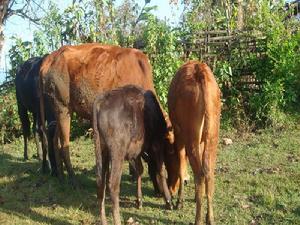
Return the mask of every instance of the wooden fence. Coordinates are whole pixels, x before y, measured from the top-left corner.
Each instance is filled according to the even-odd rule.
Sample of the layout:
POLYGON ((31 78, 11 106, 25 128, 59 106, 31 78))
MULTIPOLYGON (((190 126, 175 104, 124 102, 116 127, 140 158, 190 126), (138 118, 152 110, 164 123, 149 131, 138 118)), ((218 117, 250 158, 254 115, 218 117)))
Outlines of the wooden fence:
MULTIPOLYGON (((266 38, 260 35, 247 32, 241 32, 237 31, 231 32, 227 30, 216 30, 212 31, 200 31, 197 33, 193 34, 193 38, 189 38, 194 42, 190 41, 188 36, 182 43, 184 48, 185 53, 184 58, 188 59, 192 54, 197 56, 200 60, 206 62, 213 70, 216 68, 216 64, 219 60, 231 62, 233 51, 236 57, 238 56, 242 59, 247 59, 251 55, 255 54, 257 58, 262 58, 265 56, 266 48, 266 38)), ((261 82, 256 79, 254 71, 251 70, 251 68, 241 64, 240 68, 237 68, 235 76, 239 76, 239 81, 238 88, 243 90, 254 91, 259 91, 261 87, 261 82)))

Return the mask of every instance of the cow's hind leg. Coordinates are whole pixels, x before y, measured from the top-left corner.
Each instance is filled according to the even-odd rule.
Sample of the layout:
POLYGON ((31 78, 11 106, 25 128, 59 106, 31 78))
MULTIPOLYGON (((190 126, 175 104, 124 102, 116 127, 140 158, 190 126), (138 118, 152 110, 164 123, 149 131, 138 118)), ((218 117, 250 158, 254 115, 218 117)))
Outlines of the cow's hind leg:
POLYGON ((37 158, 41 160, 43 160, 43 155, 41 145, 39 139, 39 128, 37 123, 37 119, 38 119, 35 113, 33 116, 33 132, 36 146, 37 150, 37 158))
POLYGON ((143 167, 141 159, 141 157, 137 157, 137 159, 135 161, 135 166, 137 178, 137 208, 142 208, 142 179, 143 167))
POLYGON ((202 221, 203 213, 202 203, 203 203, 205 187, 204 180, 204 175, 203 177, 200 173, 196 174, 194 178, 195 180, 195 194, 196 206, 196 210, 195 225, 200 225, 202 221))
POLYGON ((114 223, 114 225, 121 225, 120 213, 119 202, 120 184, 122 171, 123 159, 119 159, 113 158, 111 164, 111 168, 109 182, 110 192, 112 203, 112 208, 114 223))
MULTIPOLYGON (((106 181, 106 177, 109 169, 109 165, 108 161, 109 160, 104 158, 102 161, 102 174, 100 175, 97 174, 97 179, 96 177, 97 185, 97 195, 99 206, 99 210, 101 222, 101 225, 107 225, 106 213, 105 212, 105 197, 106 181)), ((97 169, 97 166, 96 167, 97 169)))
POLYGON ((63 168, 62 159, 62 155, 61 150, 62 152, 60 141, 60 131, 58 126, 56 126, 56 127, 53 139, 53 149, 54 153, 55 161, 56 168, 53 168, 52 169, 53 172, 53 169, 56 169, 56 173, 61 182, 63 181, 63 168))
POLYGON ((22 128, 24 141, 24 160, 28 160, 28 151, 27 142, 30 135, 30 123, 27 110, 20 104, 18 104, 18 111, 19 117, 21 121, 22 128))
MULTIPOLYGON (((41 125, 41 127, 39 127, 39 121, 41 121, 40 114, 41 113, 37 113, 33 115, 34 120, 33 131, 33 132, 35 136, 35 140, 37 148, 38 156, 42 161, 42 172, 44 173, 48 173, 49 171, 49 163, 47 157, 47 149, 49 145, 49 140, 44 131, 43 133, 43 129, 41 125), (41 140, 41 146, 39 141, 39 140, 41 140)), ((37 112, 38 111, 41 109, 37 108, 37 112)))
POLYGON ((214 191, 214 171, 215 170, 211 169, 208 174, 205 178, 205 183, 207 199, 207 207, 206 224, 209 225, 213 225, 215 224, 214 219, 213 210, 213 206, 212 202, 214 191))
POLYGON ((71 162, 70 157, 69 147, 70 129, 70 114, 69 112, 65 112, 58 115, 57 125, 59 128, 60 139, 61 149, 61 154, 67 170, 71 182, 74 187, 78 185, 75 184, 77 184, 71 162))
POLYGON ((108 152, 105 145, 104 146, 103 141, 100 141, 100 137, 97 124, 95 119, 94 124, 93 122, 94 134, 95 153, 96 163, 96 173, 97 191, 97 195, 99 206, 100 220, 100 224, 103 225, 107 225, 107 221, 105 213, 105 191, 109 167, 109 161, 108 152))
POLYGON ((184 196, 184 180, 186 173, 185 171, 186 167, 186 161, 185 163, 186 157, 186 152, 184 146, 183 140, 181 140, 181 136, 178 134, 176 134, 175 139, 175 143, 176 153, 178 154, 179 164, 178 171, 176 171, 179 175, 179 182, 178 199, 176 204, 176 208, 179 209, 183 208, 184 196))
POLYGON ((214 221, 213 206, 212 202, 214 193, 215 184, 215 180, 214 173, 216 162, 216 150, 218 139, 207 138, 205 145, 204 163, 203 167, 207 168, 203 171, 203 172, 205 176, 205 187, 207 199, 207 205, 206 224, 209 225, 214 225, 215 223, 214 221))
POLYGON ((51 168, 51 175, 54 176, 58 176, 58 171, 57 162, 58 160, 62 161, 58 158, 57 160, 56 157, 57 157, 55 153, 56 152, 60 149, 60 145, 59 147, 57 142, 58 138, 58 136, 54 134, 57 132, 56 129, 56 123, 54 123, 49 125, 48 126, 47 138, 48 140, 48 157, 50 162, 51 168))
POLYGON ((201 223, 202 218, 202 214, 203 208, 202 210, 202 205, 204 194, 205 187, 204 184, 204 176, 202 168, 201 170, 202 164, 202 159, 200 150, 200 146, 196 144, 197 142, 196 140, 195 144, 194 144, 187 146, 187 151, 190 164, 192 168, 194 174, 195 190, 196 206, 196 210, 195 225, 199 225, 203 223, 201 223))
POLYGON ((96 164, 97 176, 96 180, 97 182, 97 196, 99 204, 99 210, 101 222, 102 225, 107 225, 107 221, 105 211, 105 195, 106 183, 106 179, 108 172, 109 168, 109 164, 108 157, 105 157, 105 155, 103 155, 102 162, 97 162, 96 164), (99 168, 99 163, 101 163, 101 171, 99 168), (97 173, 100 172, 101 174, 97 173))

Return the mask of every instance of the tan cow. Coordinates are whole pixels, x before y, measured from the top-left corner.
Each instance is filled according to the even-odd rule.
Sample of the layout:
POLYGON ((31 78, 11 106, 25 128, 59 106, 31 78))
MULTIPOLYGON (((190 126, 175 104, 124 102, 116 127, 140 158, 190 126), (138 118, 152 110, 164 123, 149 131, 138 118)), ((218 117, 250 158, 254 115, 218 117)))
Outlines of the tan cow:
POLYGON ((207 208, 206 223, 211 225, 214 224, 212 201, 214 190, 214 173, 216 158, 219 130, 221 106, 220 96, 221 92, 211 70, 206 64, 195 61, 189 61, 180 68, 173 79, 169 90, 168 99, 168 105, 170 118, 174 129, 175 145, 175 151, 178 157, 176 157, 179 161, 178 173, 169 174, 169 181, 170 189, 175 188, 179 178, 179 190, 177 206, 182 207, 184 191, 184 177, 186 173, 186 155, 187 155, 194 174, 195 183, 196 209, 195 225, 201 224, 201 211, 204 194, 207 196, 207 208))
MULTIPOLYGON (((74 183, 74 174, 70 159, 69 148, 70 126, 70 117, 72 112, 76 112, 80 117, 92 120, 92 105, 97 94, 119 87, 129 84, 136 85, 146 90, 154 91, 153 81, 151 69, 147 56, 139 50, 108 45, 94 44, 84 44, 76 46, 65 46, 52 53, 46 57, 41 66, 40 75, 40 84, 42 93, 49 97, 50 103, 54 109, 55 115, 57 121, 55 149, 59 149, 60 154, 56 154, 58 171, 58 176, 62 178, 63 172, 63 168, 59 155, 62 157, 69 175, 74 183)), ((41 111, 44 111, 43 102, 41 102, 41 111)))

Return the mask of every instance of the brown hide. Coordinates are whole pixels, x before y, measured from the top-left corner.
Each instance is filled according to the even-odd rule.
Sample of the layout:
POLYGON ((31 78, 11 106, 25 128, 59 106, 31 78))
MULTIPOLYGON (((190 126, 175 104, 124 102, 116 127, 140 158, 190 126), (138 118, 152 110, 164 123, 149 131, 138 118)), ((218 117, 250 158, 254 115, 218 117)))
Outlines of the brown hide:
POLYGON ((124 160, 130 160, 134 166, 136 171, 137 185, 137 205, 139 209, 142 205, 142 191, 141 187, 142 183, 141 177, 143 172, 143 166, 141 162, 141 155, 145 152, 155 161, 159 182, 162 186, 167 208, 172 208, 171 201, 171 197, 168 190, 163 163, 166 144, 167 125, 160 107, 155 95, 151 91, 147 91, 132 85, 127 85, 98 95, 94 103, 93 110, 93 122, 96 162, 96 171, 97 191, 100 213, 100 223, 103 225, 107 224, 105 213, 105 187, 108 179, 110 197, 111 195, 113 217, 115 225, 121 225, 119 201, 120 184, 123 164, 124 160))
MULTIPOLYGON (((44 61, 41 67, 40 73, 41 79, 40 83, 42 92, 49 97, 50 101, 55 112, 55 116, 57 121, 56 139, 55 146, 60 151, 56 151, 56 156, 58 163, 58 172, 59 178, 63 173, 60 158, 61 155, 69 174, 73 178, 74 174, 70 160, 69 151, 70 119, 71 112, 75 112, 81 117, 92 120, 92 106, 96 95, 108 90, 130 84, 136 85, 146 90, 154 91, 153 81, 151 69, 148 58, 139 50, 108 45, 94 44, 84 44, 77 46, 66 46, 62 47, 48 56, 44 61)), ((41 103, 41 111, 43 111, 43 103, 41 103)))
POLYGON ((212 198, 214 190, 214 173, 218 140, 220 119, 221 104, 220 97, 220 91, 213 74, 210 69, 206 64, 195 61, 189 61, 180 68, 173 79, 169 90, 168 101, 169 114, 174 131, 175 143, 175 153, 173 167, 168 169, 170 191, 174 190, 179 182, 179 188, 178 207, 182 206, 184 191, 183 179, 186 173, 186 155, 187 155, 195 177, 196 197, 196 215, 195 224, 201 224, 201 204, 204 193, 206 193, 208 206, 207 219, 207 224, 214 224, 212 204, 212 198))
POLYGON ((41 74, 44 84, 46 93, 60 102, 61 107, 67 107, 72 111, 74 111, 84 118, 91 119, 91 108, 96 95, 104 91, 110 90, 114 88, 123 86, 127 84, 133 84, 141 87, 147 90, 154 90, 151 68, 147 56, 137 49, 123 48, 116 46, 104 45, 93 43, 95 44, 85 44, 77 46, 65 46, 59 49, 48 56, 43 63, 41 69, 41 74))

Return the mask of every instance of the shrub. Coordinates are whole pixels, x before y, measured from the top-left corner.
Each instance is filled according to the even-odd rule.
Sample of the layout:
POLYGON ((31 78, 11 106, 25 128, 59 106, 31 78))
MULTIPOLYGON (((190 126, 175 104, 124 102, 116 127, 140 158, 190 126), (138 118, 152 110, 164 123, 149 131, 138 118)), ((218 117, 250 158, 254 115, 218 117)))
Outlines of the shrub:
POLYGON ((159 20, 155 17, 151 17, 148 22, 145 28, 144 33, 145 46, 145 50, 148 55, 150 59, 153 71, 154 79, 154 84, 161 103, 166 107, 167 100, 167 96, 170 82, 175 73, 180 66, 183 62, 180 57, 182 56, 182 48, 178 44, 178 39, 179 35, 177 30, 173 29, 164 22, 159 20))
POLYGON ((9 89, 0 94, 0 143, 5 144, 3 143, 10 142, 16 137, 20 136, 21 134, 21 125, 20 120, 18 116, 18 112, 15 94, 15 90, 13 89, 9 89))

